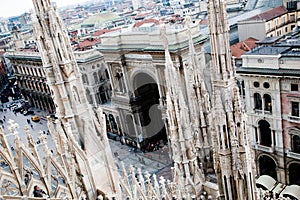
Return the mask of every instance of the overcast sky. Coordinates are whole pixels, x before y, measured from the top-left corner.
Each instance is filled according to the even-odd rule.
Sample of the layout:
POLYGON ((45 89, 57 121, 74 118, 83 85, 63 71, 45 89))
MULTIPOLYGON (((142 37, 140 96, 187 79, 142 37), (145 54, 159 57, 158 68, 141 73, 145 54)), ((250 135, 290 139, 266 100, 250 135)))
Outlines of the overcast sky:
MULTIPOLYGON (((27 11, 27 12, 31 9, 33 9, 33 5, 32 0, 0 0, 1 1, 0 6, 0 17, 5 17, 16 16, 22 14, 27 11)), ((83 2, 85 2, 88 0, 52 0, 56 2, 58 7, 60 7, 68 5, 79 4, 83 2)))

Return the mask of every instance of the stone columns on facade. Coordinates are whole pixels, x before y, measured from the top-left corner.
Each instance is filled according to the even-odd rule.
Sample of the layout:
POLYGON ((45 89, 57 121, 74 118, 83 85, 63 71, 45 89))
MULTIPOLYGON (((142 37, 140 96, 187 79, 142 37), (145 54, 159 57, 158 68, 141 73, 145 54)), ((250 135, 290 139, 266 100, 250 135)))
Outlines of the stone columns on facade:
POLYGON ((112 69, 113 64, 111 63, 107 63, 108 66, 107 69, 110 76, 110 80, 112 84, 111 83, 112 92, 112 96, 115 96, 115 83, 116 85, 115 81, 114 76, 112 69))
POLYGON ((124 87, 122 93, 126 93, 130 94, 129 93, 128 91, 132 91, 132 89, 128 86, 130 86, 128 78, 127 69, 126 71, 126 66, 125 66, 120 63, 121 68, 123 76, 122 75, 121 80, 124 84, 124 87))
POLYGON ((274 139, 275 135, 275 131, 271 129, 271 146, 272 150, 274 150, 275 142, 275 137, 274 139))
POLYGON ((139 129, 137 125, 138 124, 137 122, 139 121, 136 116, 139 114, 136 112, 132 114, 131 115, 131 116, 133 120, 133 124, 135 132, 136 140, 138 149, 139 147, 140 149, 140 145, 138 140, 139 136, 140 132, 139 134, 139 129))

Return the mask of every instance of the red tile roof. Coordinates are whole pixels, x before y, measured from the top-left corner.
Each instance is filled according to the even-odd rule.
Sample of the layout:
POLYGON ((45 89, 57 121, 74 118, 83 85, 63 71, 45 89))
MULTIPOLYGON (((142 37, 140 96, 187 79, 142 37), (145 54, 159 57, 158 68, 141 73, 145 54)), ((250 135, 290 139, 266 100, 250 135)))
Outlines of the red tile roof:
POLYGON ((96 31, 92 36, 99 36, 109 32, 112 32, 121 29, 119 28, 115 29, 104 29, 96 31))
POLYGON ((278 7, 277 7, 265 12, 252 17, 247 20, 264 20, 268 21, 284 14, 288 12, 287 11, 284 7, 280 6, 278 7))
POLYGON ((95 46, 95 44, 100 42, 100 39, 87 39, 82 42, 80 42, 78 48, 81 49, 82 49, 93 46, 94 44, 95 46))
POLYGON ((237 58, 241 58, 242 55, 248 51, 256 47, 257 45, 256 43, 258 40, 254 38, 251 37, 247 39, 246 40, 235 44, 230 47, 232 55, 233 56, 237 58))
POLYGON ((136 14, 138 15, 135 16, 135 18, 144 17, 149 16, 147 15, 152 14, 152 11, 149 12, 136 14))
POLYGON ((199 24, 202 25, 208 25, 208 19, 202 19, 204 20, 200 20, 199 24))
POLYGON ((134 23, 136 24, 132 27, 137 28, 143 25, 144 24, 150 23, 154 23, 156 25, 160 24, 159 23, 159 21, 155 19, 145 19, 145 20, 134 23))

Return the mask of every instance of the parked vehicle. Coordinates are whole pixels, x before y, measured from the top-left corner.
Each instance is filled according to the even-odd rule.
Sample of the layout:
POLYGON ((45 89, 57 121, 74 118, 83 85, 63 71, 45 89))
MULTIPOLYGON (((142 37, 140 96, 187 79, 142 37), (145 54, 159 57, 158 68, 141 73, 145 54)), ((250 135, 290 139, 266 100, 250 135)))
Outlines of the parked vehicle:
POLYGON ((30 110, 26 110, 24 111, 23 112, 24 117, 25 116, 34 114, 34 111, 30 110))
POLYGON ((35 122, 39 122, 40 120, 41 119, 37 116, 35 115, 31 117, 31 120, 35 122))
POLYGON ((22 105, 16 105, 18 106, 14 108, 13 111, 18 112, 22 111, 24 108, 24 106, 22 105))
POLYGON ((49 114, 50 118, 54 119, 58 119, 58 117, 54 114, 50 114, 50 116, 49 114))
POLYGON ((120 139, 119 135, 116 134, 111 132, 107 132, 107 135, 109 139, 113 139, 114 140, 119 141, 120 139))
POLYGON ((16 103, 12 103, 10 104, 6 107, 11 108, 16 105, 16 103))
POLYGON ((122 143, 124 142, 127 146, 128 145, 132 147, 137 147, 137 142, 133 139, 127 136, 123 136, 121 140, 121 144, 122 143))

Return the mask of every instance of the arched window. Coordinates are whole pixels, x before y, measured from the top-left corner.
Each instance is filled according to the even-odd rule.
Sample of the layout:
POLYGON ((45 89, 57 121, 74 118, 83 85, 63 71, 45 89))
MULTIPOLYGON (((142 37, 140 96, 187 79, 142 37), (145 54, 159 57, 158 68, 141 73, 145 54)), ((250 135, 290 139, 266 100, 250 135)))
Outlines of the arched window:
POLYGON ((293 135, 292 138, 292 151, 295 153, 299 153, 300 155, 300 137, 297 135, 293 135))
POLYGON ((108 71, 109 70, 105 69, 105 75, 106 75, 105 79, 109 79, 109 76, 108 71))
POLYGON ((89 85, 88 78, 86 74, 83 74, 82 77, 84 85, 85 84, 89 85))
POLYGON ((277 180, 276 165, 275 161, 270 157, 265 155, 263 155, 259 157, 259 167, 260 175, 268 175, 275 179, 276 180, 277 180))
POLYGON ((93 103, 92 100, 90 93, 90 92, 87 88, 86 90, 86 94, 88 102, 91 104, 93 103))
POLYGON ((106 90, 102 85, 99 89, 100 97, 101 104, 103 104, 107 102, 106 90))
POLYGON ((264 110, 267 111, 272 112, 272 99, 270 95, 266 94, 264 94, 263 98, 264 96, 264 110))
POLYGON ((254 108, 258 110, 262 110, 262 99, 260 94, 258 93, 254 93, 254 108))
POLYGON ((93 75, 95 83, 98 83, 98 77, 96 72, 94 72, 93 75))
POLYGON ((260 143, 261 145, 271 147, 272 143, 272 141, 270 125, 267 121, 263 120, 262 120, 257 124, 259 124, 260 134, 260 143))
POLYGON ((98 76, 100 79, 100 81, 104 81, 104 77, 102 75, 102 71, 100 69, 98 72, 98 76))

